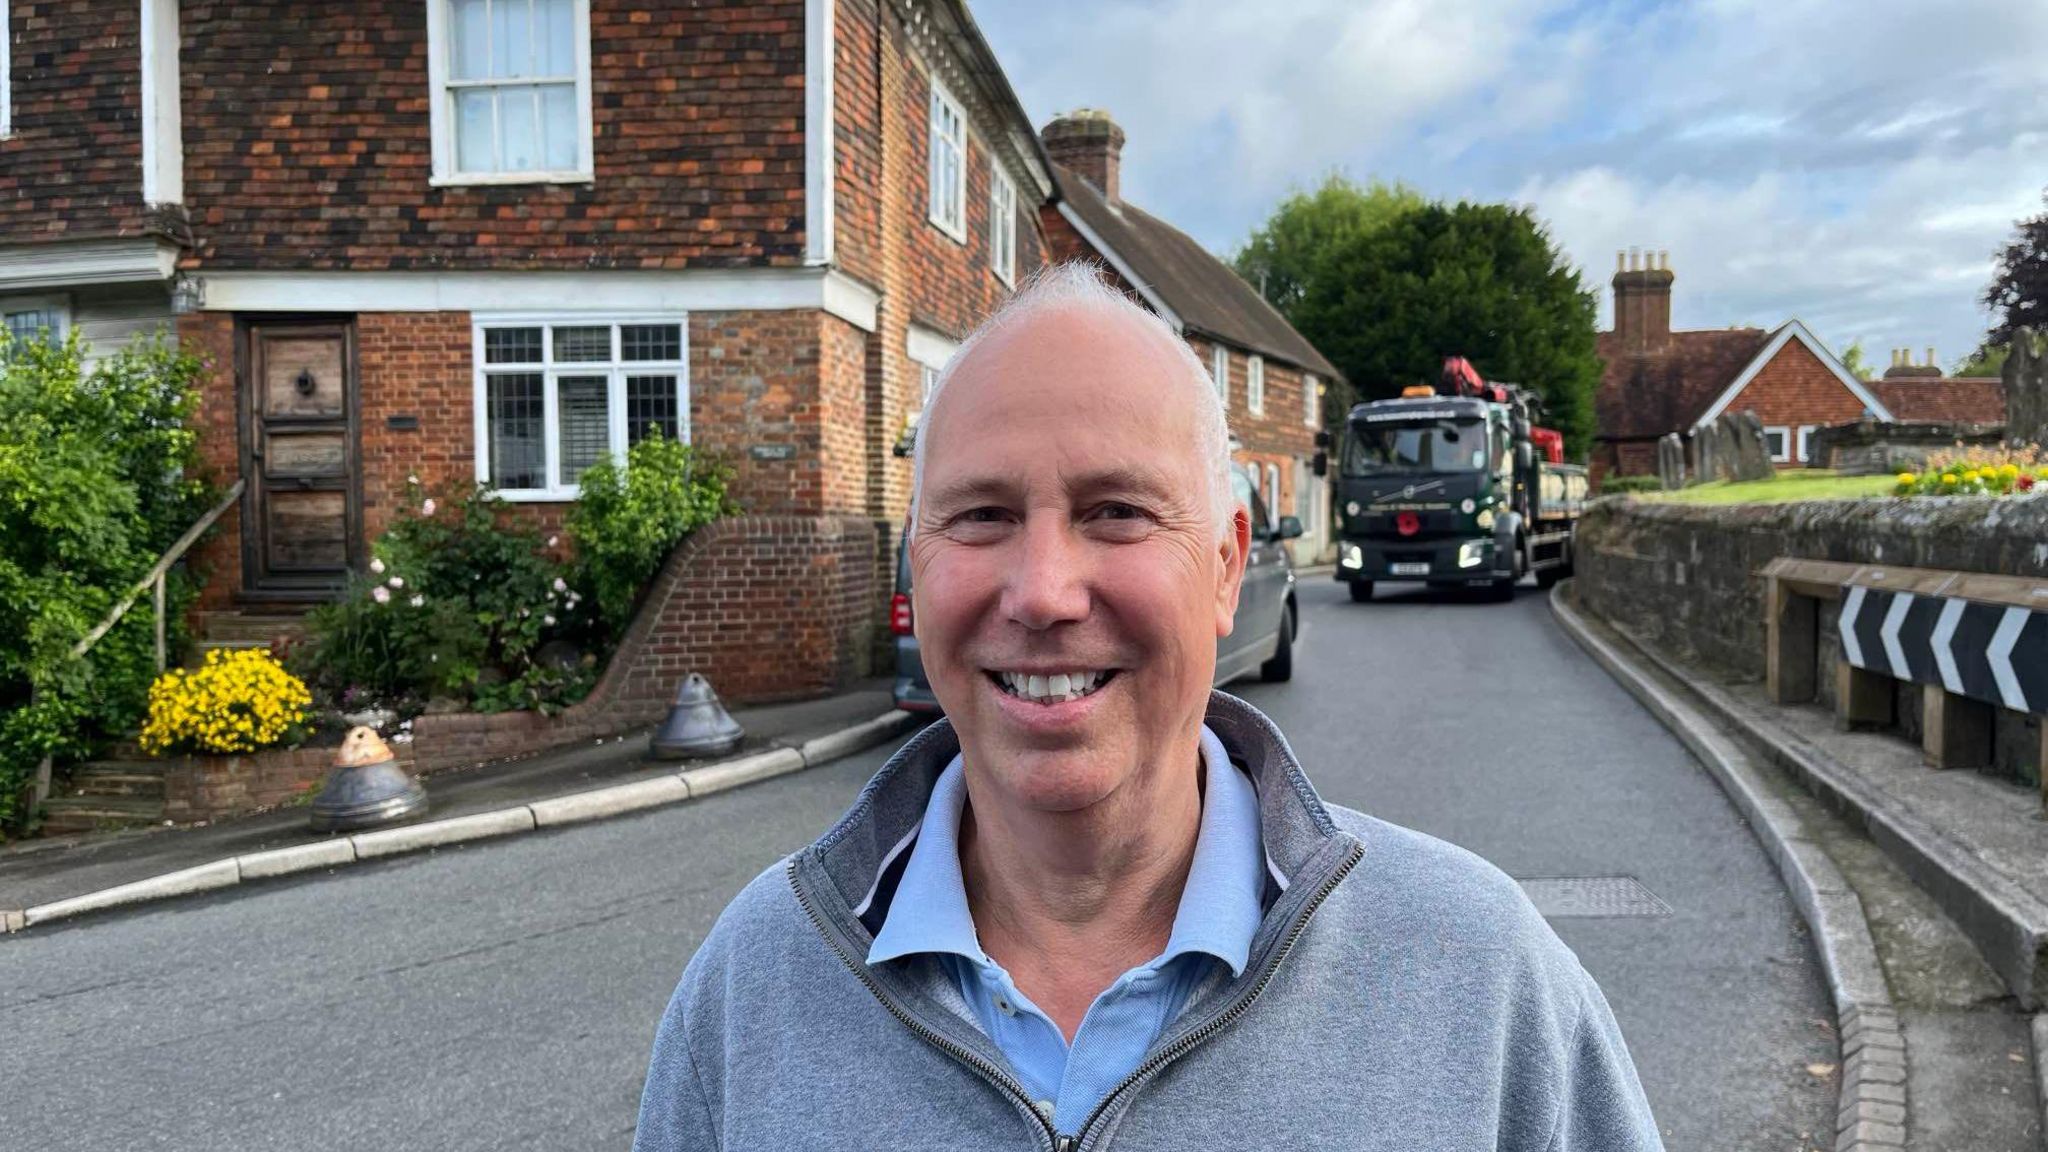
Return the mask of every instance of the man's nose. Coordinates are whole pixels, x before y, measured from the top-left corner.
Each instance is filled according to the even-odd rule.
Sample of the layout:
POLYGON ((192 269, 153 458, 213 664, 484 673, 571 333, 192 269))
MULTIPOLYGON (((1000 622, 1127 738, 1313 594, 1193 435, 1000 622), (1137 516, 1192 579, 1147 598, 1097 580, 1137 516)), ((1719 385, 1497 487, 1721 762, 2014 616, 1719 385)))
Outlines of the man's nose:
POLYGON ((1005 615, 1028 629, 1041 630, 1085 618, 1089 608, 1084 551, 1064 517, 1032 516, 1020 538, 1021 552, 1009 574, 1005 594, 1005 615))

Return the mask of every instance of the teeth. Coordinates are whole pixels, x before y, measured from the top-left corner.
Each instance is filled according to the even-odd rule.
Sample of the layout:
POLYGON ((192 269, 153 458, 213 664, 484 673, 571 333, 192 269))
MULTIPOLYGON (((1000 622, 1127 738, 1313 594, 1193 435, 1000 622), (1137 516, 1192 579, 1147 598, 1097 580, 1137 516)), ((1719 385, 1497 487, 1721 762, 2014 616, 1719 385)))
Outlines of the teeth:
POLYGON ((999 681, 1012 694, 1039 702, 1055 702, 1078 699, 1091 693, 1101 685, 1108 675, 1106 671, 1098 670, 1049 675, 1030 675, 1006 672, 998 674, 999 681))

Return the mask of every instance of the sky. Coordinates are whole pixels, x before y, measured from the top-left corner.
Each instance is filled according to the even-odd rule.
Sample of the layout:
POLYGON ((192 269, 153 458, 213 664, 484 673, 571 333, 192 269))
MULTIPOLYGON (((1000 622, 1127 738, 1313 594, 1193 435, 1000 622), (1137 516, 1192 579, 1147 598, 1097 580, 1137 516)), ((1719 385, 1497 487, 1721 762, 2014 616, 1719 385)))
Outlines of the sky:
POLYGON ((1678 0, 1672 3, 1518 0, 971 0, 971 8, 1036 126, 1077 107, 1105 108, 1124 129, 1123 196, 1228 256, 1290 191, 1315 186, 1327 173, 1407 183, 1433 198, 1516 202, 1531 207, 1601 299, 1601 326, 1611 324, 1611 279, 1618 249, 1668 251, 1674 276, 1673 327, 1775 326, 1796 316, 1838 352, 1857 340, 1879 370, 1898 346, 1951 367, 1980 342, 1990 318, 1978 302, 2017 219, 2041 213, 2048 180, 2048 0, 1678 0))

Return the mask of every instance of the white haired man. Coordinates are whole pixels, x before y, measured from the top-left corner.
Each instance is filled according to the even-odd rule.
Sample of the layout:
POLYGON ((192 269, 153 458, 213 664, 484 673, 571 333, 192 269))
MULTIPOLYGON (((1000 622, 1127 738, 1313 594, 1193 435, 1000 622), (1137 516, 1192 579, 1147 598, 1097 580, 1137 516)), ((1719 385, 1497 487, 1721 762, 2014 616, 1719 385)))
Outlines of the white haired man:
POLYGON ((879 1148, 1179 1149, 1221 1147, 1635 1152, 1662 1146, 1621 1037, 1599 989, 1508 878, 1463 850, 1320 801, 1278 730, 1248 704, 1211 689, 1216 640, 1231 629, 1250 525, 1228 489, 1225 416, 1200 366, 1174 332, 1081 266, 1062 266, 1026 286, 954 356, 928 405, 918 440, 910 547, 918 635, 927 673, 948 717, 905 744, 826 835, 752 882, 726 910, 686 970, 657 1034, 635 1147, 643 1152, 879 1148))

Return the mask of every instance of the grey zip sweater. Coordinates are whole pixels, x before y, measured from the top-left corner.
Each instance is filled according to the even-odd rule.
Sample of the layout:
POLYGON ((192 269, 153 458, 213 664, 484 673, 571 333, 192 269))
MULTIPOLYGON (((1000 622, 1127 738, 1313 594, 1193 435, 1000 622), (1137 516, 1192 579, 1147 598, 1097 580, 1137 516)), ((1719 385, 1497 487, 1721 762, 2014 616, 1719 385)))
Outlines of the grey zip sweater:
POLYGON ((938 965, 925 957, 865 964, 934 782, 959 745, 944 721, 915 736, 868 784, 851 810, 818 841, 753 880, 726 910, 686 970, 658 1030, 640 1112, 635 1152, 914 1149, 1164 1150, 1209 1147, 1559 1152, 1660 1150, 1659 1135, 1611 1012, 1595 984, 1508 877, 1460 848, 1321 801, 1272 722, 1243 701, 1213 693, 1206 720, 1256 786, 1269 869, 1267 910, 1242 976, 1219 972, 1195 992, 1134 1073, 1074 1132, 1055 1132, 1026 1094, 938 965))

